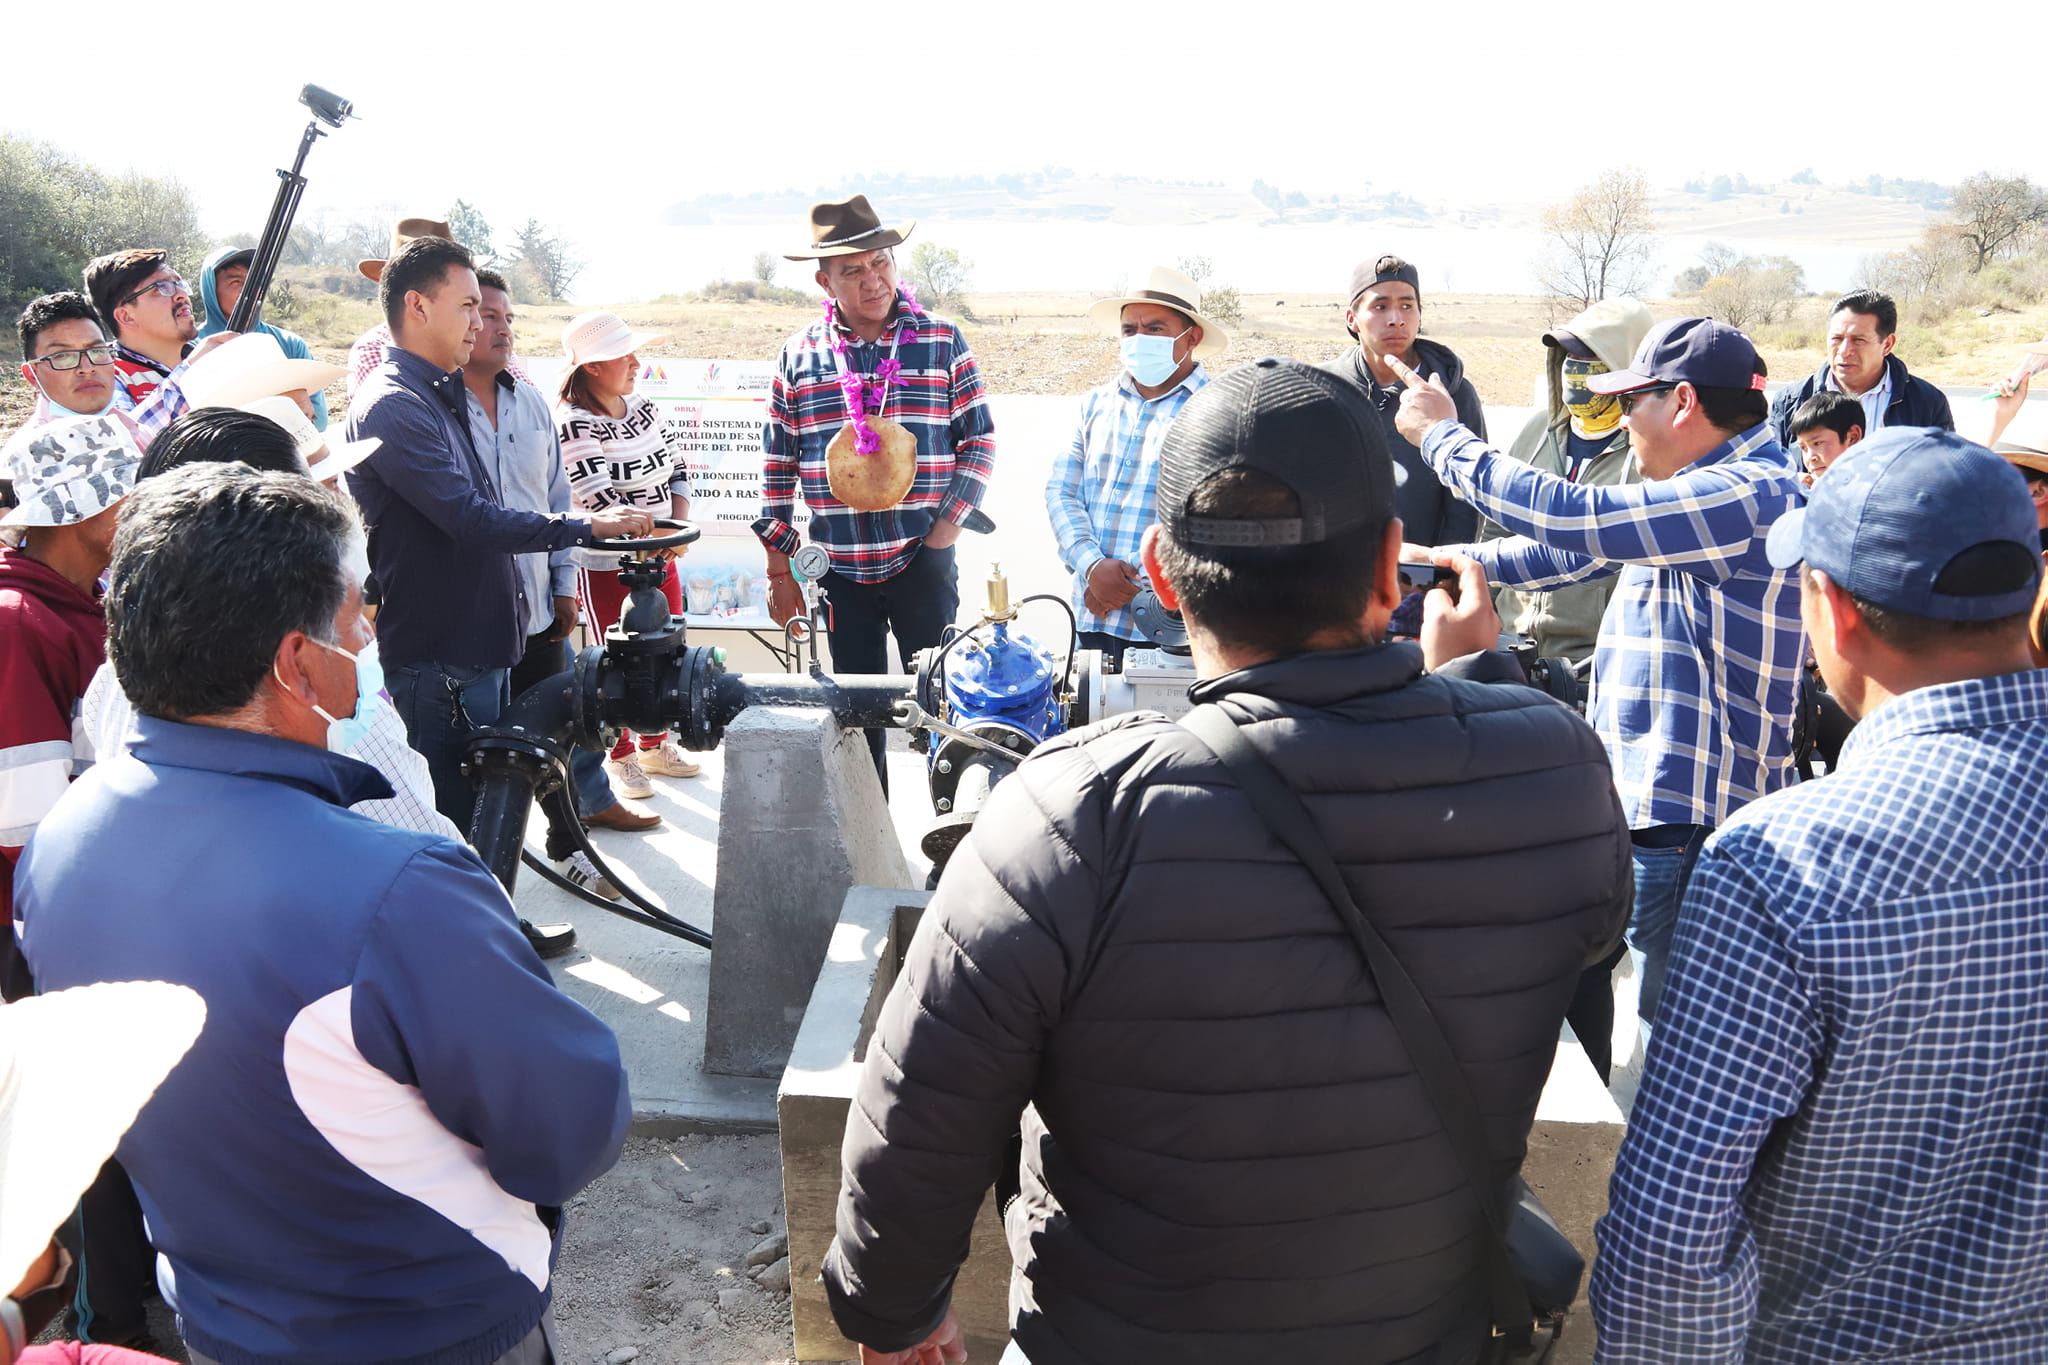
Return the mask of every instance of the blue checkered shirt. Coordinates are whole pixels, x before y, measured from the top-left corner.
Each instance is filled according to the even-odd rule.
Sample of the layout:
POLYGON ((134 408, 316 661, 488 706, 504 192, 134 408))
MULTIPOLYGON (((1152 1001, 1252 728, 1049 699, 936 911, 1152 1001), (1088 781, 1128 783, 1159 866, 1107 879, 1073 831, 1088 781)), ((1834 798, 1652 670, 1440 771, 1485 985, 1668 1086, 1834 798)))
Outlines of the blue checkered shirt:
POLYGON ((1140 542, 1153 521, 1160 448, 1169 427, 1190 396, 1210 381, 1199 363, 1183 381, 1155 399, 1143 398, 1127 370, 1083 396, 1074 440, 1068 452, 1056 462, 1045 488, 1047 509, 1062 560, 1073 576, 1072 599, 1081 631, 1100 631, 1132 641, 1142 638, 1126 607, 1100 617, 1085 608, 1086 574, 1105 556, 1138 566, 1140 542))
POLYGON ((1677 822, 1718 826, 1743 805, 1794 780, 1791 731, 1804 652, 1797 570, 1773 570, 1765 556, 1765 536, 1779 515, 1805 501, 1796 469, 1764 423, 1723 444, 1669 478, 1624 485, 1580 486, 1501 454, 1448 418, 1429 432, 1422 453, 1446 484, 1513 535, 1506 539, 1453 548, 1479 561, 1492 581, 1518 588, 1549 588, 1618 573, 1617 585, 1599 625, 1588 717, 1608 747, 1622 804, 1634 829, 1677 822))
POLYGON ((2048 1352, 2048 858, 2048 672, 2031 671, 1918 689, 1879 707, 1850 734, 1837 772, 1751 805, 1709 842, 1683 902, 1663 1004, 1599 1236, 1591 1292, 1601 1360, 1635 1362, 2041 1361, 2048 1352))

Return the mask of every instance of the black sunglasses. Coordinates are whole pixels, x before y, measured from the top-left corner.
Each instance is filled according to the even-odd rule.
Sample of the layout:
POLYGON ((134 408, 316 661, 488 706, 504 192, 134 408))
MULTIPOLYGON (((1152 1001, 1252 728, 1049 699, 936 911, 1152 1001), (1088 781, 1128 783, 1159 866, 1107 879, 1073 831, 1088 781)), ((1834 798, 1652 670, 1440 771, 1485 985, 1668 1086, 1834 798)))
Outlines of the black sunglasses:
POLYGON ((1677 384, 1663 384, 1635 390, 1617 395, 1622 415, 1631 415, 1638 400, 1649 396, 1669 392, 1676 388, 1677 384))

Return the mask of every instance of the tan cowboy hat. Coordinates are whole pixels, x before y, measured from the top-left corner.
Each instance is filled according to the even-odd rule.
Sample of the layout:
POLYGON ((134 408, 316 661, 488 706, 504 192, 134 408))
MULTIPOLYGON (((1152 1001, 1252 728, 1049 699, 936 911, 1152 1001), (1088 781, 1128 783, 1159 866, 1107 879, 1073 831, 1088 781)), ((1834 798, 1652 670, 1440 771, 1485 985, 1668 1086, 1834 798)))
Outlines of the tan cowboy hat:
POLYGON ((1122 308, 1133 303, 1160 304, 1187 316, 1204 331, 1202 339, 1192 353, 1197 360, 1220 353, 1228 347, 1229 334, 1222 326, 1199 311, 1200 290, 1188 276, 1170 267, 1160 266, 1152 268, 1141 288, 1129 294, 1099 300, 1088 309, 1088 319, 1114 336, 1120 331, 1122 308))
POLYGON ((373 282, 379 282, 387 259, 398 252, 405 244, 417 238, 433 236, 454 240, 449 222, 421 217, 407 217, 398 219, 393 229, 391 246, 386 258, 360 260, 358 267, 360 273, 373 282))
POLYGON ((348 373, 346 367, 309 359, 296 359, 286 356, 278 340, 267 332, 255 331, 231 338, 189 366, 181 386, 191 408, 213 406, 236 407, 258 398, 301 391, 318 393, 348 373))
POLYGON ((896 227, 883 226, 864 195, 857 194, 846 200, 814 204, 810 210, 811 248, 793 253, 784 253, 787 260, 807 260, 868 252, 898 245, 907 240, 915 226, 915 219, 896 227))
POLYGON ((23 999, 0 1009, 0 1277, 10 1290, 21 1281, 154 1092, 199 1036, 207 1012, 203 998, 189 987, 163 982, 124 982, 87 985, 23 999))
POLYGON ((570 381, 580 367, 586 364, 619 359, 655 342, 667 339, 664 333, 637 333, 616 313, 606 310, 593 310, 578 315, 569 322, 563 332, 564 362, 558 377, 558 391, 565 394, 570 381))
POLYGON ((381 438, 328 442, 291 396, 275 395, 240 404, 242 410, 267 418, 292 435, 299 456, 308 466, 308 473, 315 481, 325 483, 346 472, 381 447, 381 438))

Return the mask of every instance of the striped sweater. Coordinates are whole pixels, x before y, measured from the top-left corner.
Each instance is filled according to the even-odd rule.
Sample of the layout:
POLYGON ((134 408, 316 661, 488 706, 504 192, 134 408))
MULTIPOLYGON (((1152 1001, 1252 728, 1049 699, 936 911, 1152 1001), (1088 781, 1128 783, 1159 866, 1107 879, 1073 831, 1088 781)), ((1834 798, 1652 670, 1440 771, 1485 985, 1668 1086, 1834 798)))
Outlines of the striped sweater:
POLYGON ((672 497, 688 498, 691 491, 688 469, 681 451, 671 446, 654 403, 643 395, 629 395, 625 416, 618 418, 597 414, 565 401, 555 408, 559 436, 574 503, 580 509, 594 511, 617 507, 641 508, 661 517, 670 515, 672 497))

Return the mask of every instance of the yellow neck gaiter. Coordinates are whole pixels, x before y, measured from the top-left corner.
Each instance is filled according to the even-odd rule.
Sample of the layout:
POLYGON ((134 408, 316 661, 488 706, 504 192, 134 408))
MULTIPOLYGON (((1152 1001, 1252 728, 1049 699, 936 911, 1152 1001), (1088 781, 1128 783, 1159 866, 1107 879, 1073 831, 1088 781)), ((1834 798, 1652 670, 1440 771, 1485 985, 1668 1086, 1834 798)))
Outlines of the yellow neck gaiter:
POLYGON ((1616 396, 1594 394, 1586 384, 1589 377, 1608 372, 1609 368, 1604 362, 1567 357, 1563 364, 1563 386, 1565 406, 1570 416, 1573 430, 1581 437, 1590 439, 1607 435, 1618 429, 1622 410, 1616 396))

